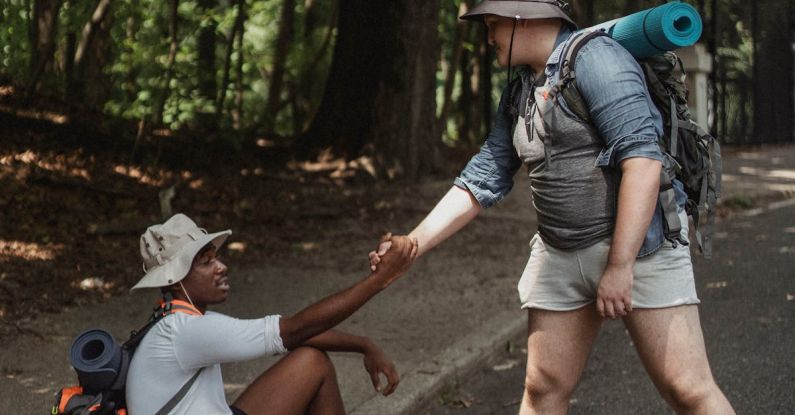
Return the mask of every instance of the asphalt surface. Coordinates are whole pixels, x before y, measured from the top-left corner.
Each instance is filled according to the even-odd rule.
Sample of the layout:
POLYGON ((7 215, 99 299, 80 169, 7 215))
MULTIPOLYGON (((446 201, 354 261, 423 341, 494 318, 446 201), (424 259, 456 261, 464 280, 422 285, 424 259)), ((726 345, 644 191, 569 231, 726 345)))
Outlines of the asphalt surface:
MULTIPOLYGON (((713 260, 694 257, 698 293, 702 301, 700 313, 708 354, 715 379, 739 414, 795 414, 795 324, 795 200, 773 203, 772 209, 756 210, 734 215, 721 221, 713 260)), ((610 320, 603 327, 578 388, 571 401, 570 414, 672 414, 645 373, 622 323, 610 320)), ((442 392, 420 413, 442 415, 517 414, 522 393, 526 347, 523 333, 504 344, 503 352, 480 368, 447 384, 442 392)))
MULTIPOLYGON (((340 325, 341 329, 373 338, 395 362, 402 378, 396 393, 386 399, 373 391, 359 355, 332 353, 347 412, 357 415, 424 414, 514 414, 521 396, 524 367, 525 314, 520 311, 515 287, 528 256, 527 245, 536 226, 527 183, 521 172, 511 195, 416 263, 408 274, 340 325), (514 337, 512 353, 501 355, 514 337), (485 382, 470 385, 465 380, 485 382)), ((724 149, 724 203, 753 212, 756 216, 735 216, 721 222, 713 261, 696 261, 697 285, 702 302, 701 313, 711 365, 720 385, 741 414, 794 413, 795 366, 791 355, 795 345, 793 328, 795 244, 795 208, 790 206, 770 211, 756 208, 775 200, 795 199, 795 144, 747 149, 724 149)), ((74 307, 16 322, 19 334, 5 340, 0 348, 0 414, 31 414, 49 411, 55 391, 77 380, 68 362, 69 345, 76 334, 90 327, 105 327, 122 339, 148 316, 154 300, 152 292, 124 294, 104 303, 74 307)), ((288 315, 366 276, 366 253, 374 247, 376 232, 362 229, 355 216, 338 216, 318 224, 309 220, 300 226, 317 227, 311 239, 295 241, 295 247, 306 260, 296 264, 292 256, 278 257, 260 267, 245 269, 233 266, 233 298, 216 310, 242 319, 276 313, 288 315)), ((621 323, 612 321, 604 326, 571 407, 574 414, 670 413, 645 375, 621 323)), ((399 234, 415 226, 451 186, 451 179, 413 186, 409 195, 384 201, 383 227, 399 234), (414 216, 396 221, 388 212, 399 209, 414 216)), ((276 358, 264 358, 224 366, 225 391, 230 402, 276 358)), ((236 238, 245 238, 248 229, 235 229, 236 238)))

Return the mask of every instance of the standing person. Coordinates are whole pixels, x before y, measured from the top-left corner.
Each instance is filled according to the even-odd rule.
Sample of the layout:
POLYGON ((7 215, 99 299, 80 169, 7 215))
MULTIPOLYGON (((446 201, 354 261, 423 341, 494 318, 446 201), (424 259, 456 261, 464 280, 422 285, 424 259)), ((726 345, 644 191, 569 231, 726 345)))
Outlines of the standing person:
MULTIPOLYGON (((623 318, 645 368, 663 397, 677 413, 732 414, 732 407, 714 381, 707 359, 699 318, 693 272, 687 238, 687 218, 683 208, 685 197, 681 183, 675 181, 682 231, 677 239, 666 240, 658 198, 662 155, 657 141, 663 132, 661 117, 648 94, 642 71, 633 57, 615 41, 603 35, 585 43, 577 56, 577 86, 591 116, 589 123, 575 116, 557 90, 558 74, 567 44, 576 27, 567 14, 568 5, 563 1, 545 0, 506 1, 485 0, 461 18, 486 24, 489 44, 495 47, 498 64, 509 69, 509 84, 502 93, 495 124, 482 147, 456 179, 454 185, 409 236, 419 240, 420 256, 468 224, 481 210, 497 203, 511 190, 514 175, 523 163, 527 166, 534 204, 538 217, 538 230, 531 242, 531 255, 517 286, 523 309, 528 309, 528 358, 521 414, 565 414, 604 318, 623 318), (517 80, 510 79, 512 65, 519 66, 517 80)), ((371 267, 378 268, 381 255, 391 249, 383 242, 370 256, 371 267)))
POLYGON ((333 294, 289 317, 274 315, 258 319, 241 320, 207 310, 208 306, 225 302, 231 288, 226 265, 221 261, 218 250, 230 234, 229 230, 208 234, 185 215, 177 214, 164 223, 149 227, 139 242, 146 275, 133 288, 159 288, 164 295, 162 311, 167 314, 149 330, 138 347, 130 364, 126 385, 127 408, 131 415, 172 414, 249 414, 345 414, 334 368, 325 351, 357 352, 364 355, 364 364, 375 388, 387 396, 396 389, 399 379, 393 364, 376 344, 367 338, 330 330, 406 271, 417 255, 417 243, 404 237, 391 238, 396 247, 394 255, 384 258, 386 265, 346 290, 333 294), (226 403, 220 363, 249 360, 263 355, 288 353, 251 383, 231 406, 226 403), (387 376, 388 384, 381 389, 379 374, 387 376))

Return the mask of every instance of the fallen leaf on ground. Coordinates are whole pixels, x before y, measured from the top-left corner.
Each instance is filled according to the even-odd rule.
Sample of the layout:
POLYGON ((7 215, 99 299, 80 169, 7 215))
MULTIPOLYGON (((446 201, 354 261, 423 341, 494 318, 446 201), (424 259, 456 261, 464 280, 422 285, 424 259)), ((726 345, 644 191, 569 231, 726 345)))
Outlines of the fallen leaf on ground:
POLYGON ((505 362, 504 363, 493 366, 492 369, 494 371, 503 371, 508 370, 518 365, 520 361, 516 360, 509 360, 505 362))

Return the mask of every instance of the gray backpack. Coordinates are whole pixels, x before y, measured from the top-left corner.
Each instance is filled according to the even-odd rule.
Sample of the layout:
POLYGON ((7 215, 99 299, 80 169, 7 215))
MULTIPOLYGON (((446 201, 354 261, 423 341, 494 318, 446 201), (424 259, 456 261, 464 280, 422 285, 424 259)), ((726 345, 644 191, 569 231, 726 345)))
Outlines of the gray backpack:
MULTIPOLYGON (((644 72, 649 92, 664 121, 664 133, 659 142, 664 158, 660 184, 660 200, 665 220, 666 239, 678 240, 681 227, 678 215, 672 181, 675 177, 682 182, 688 198, 686 206, 687 214, 692 217, 698 246, 705 258, 710 258, 712 254, 711 243, 714 233, 717 200, 720 196, 722 167, 719 141, 693 121, 687 105, 688 97, 683 64, 674 52, 667 52, 638 61, 644 72)), ((575 33, 570 41, 561 64, 560 77, 552 92, 561 94, 572 111, 584 121, 590 122, 589 112, 577 88, 575 68, 576 55, 585 43, 598 36, 608 36, 603 31, 575 33)))

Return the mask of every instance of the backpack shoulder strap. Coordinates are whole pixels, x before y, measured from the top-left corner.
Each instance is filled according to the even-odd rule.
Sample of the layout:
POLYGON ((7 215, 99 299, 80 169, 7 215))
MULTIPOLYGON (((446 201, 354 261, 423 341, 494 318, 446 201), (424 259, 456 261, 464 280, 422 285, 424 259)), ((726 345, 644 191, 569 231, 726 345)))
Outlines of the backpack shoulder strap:
POLYGON ((195 382, 201 373, 205 369, 202 367, 190 378, 170 400, 154 415, 166 415, 171 412, 184 397, 188 392, 191 387, 195 382))
POLYGON ((563 58, 560 64, 560 68, 558 81, 554 87, 553 95, 561 94, 569 108, 572 112, 586 122, 590 122, 590 116, 589 111, 578 89, 575 69, 576 61, 579 52, 584 45, 592 39, 602 36, 608 36, 605 32, 601 31, 576 32, 568 41, 568 44, 562 54, 563 58))

